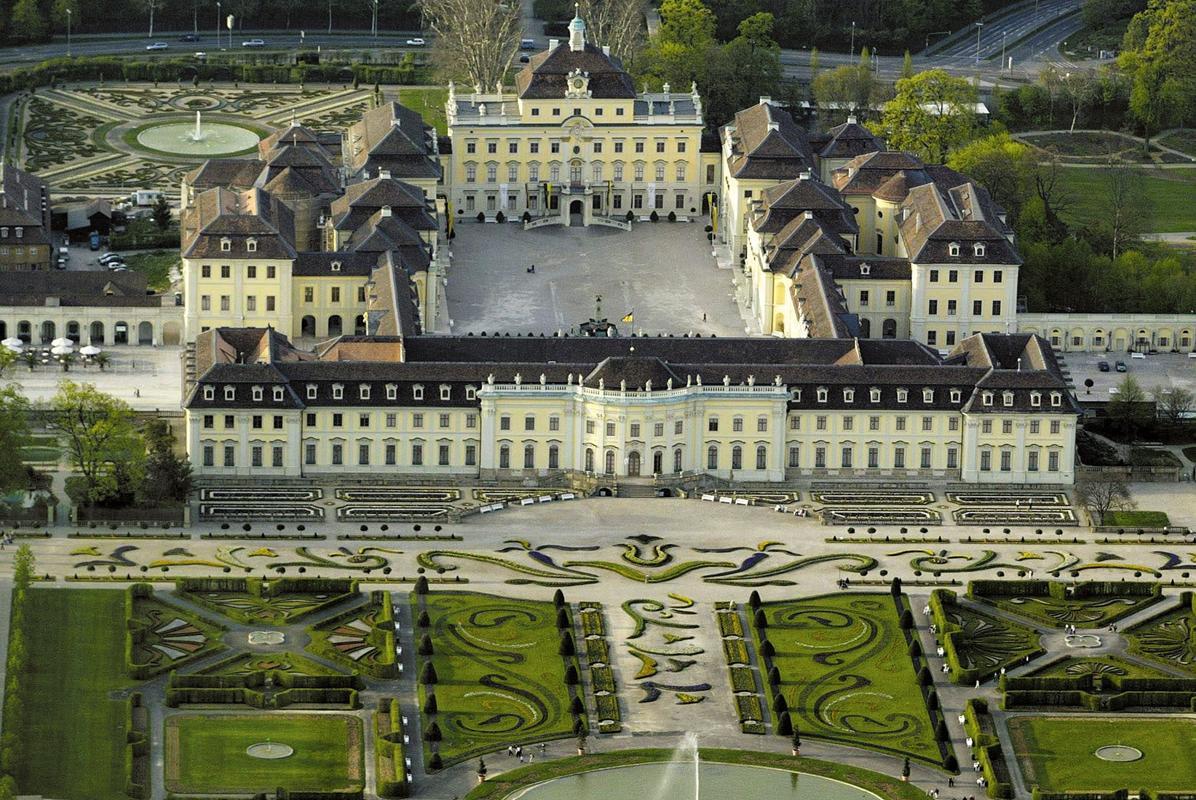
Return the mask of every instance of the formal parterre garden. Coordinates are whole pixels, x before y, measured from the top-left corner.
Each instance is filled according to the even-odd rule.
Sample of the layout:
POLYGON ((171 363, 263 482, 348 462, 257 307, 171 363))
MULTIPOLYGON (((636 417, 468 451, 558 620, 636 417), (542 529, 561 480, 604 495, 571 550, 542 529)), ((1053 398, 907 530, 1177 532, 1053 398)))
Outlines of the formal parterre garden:
POLYGON ((1196 675, 1196 607, 1193 593, 1187 591, 1181 595, 1181 602, 1177 608, 1145 621, 1125 632, 1131 653, 1168 667, 1181 670, 1192 675, 1196 675))
POLYGON ((1055 581, 992 581, 972 581, 969 587, 969 595, 977 600, 1042 625, 1057 628, 1073 625, 1077 628, 1103 628, 1129 615, 1138 613, 1162 598, 1158 585, 1138 582, 1095 582, 1071 584, 1055 581))
POLYGON ((767 671, 770 701, 778 719, 778 732, 797 727, 802 735, 887 751, 936 764, 944 763, 945 753, 936 734, 936 720, 927 704, 930 675, 923 665, 919 646, 911 644, 912 616, 903 597, 886 594, 845 593, 806 599, 760 604, 755 608, 752 627, 756 645, 767 671), (782 722, 787 713, 791 724, 782 722))
POLYGON ((513 744, 553 740, 585 732, 587 726, 580 686, 571 612, 564 603, 519 600, 477 593, 438 591, 413 595, 413 608, 417 613, 419 663, 419 699, 423 717, 425 761, 432 769, 513 744))

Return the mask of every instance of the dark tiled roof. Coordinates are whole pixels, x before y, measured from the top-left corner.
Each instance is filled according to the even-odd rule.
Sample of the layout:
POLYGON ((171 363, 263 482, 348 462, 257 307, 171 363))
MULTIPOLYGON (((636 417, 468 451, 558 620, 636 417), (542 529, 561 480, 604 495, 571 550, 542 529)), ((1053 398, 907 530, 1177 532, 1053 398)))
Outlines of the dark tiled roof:
POLYGON ((293 214, 287 206, 264 190, 254 189, 243 192, 235 192, 216 187, 195 197, 195 201, 184 213, 182 221, 183 256, 187 258, 228 258, 293 259, 295 255, 293 214), (249 251, 249 240, 256 242, 256 251, 249 251), (221 249, 224 241, 228 241, 230 250, 221 249))
POLYGON ((1016 265, 1021 263, 1020 255, 1007 237, 1007 227, 996 216, 988 217, 992 210, 980 195, 981 190, 969 183, 946 193, 935 182, 912 188, 901 208, 902 219, 899 229, 911 260, 917 263, 1004 264, 1016 265), (951 244, 960 245, 958 255, 950 255, 951 244), (984 246, 983 255, 977 255, 974 248, 978 243, 984 246), (960 205, 960 199, 966 199, 969 205, 960 205))
POLYGON ((624 381, 630 390, 638 390, 650 384, 654 389, 664 389, 670 380, 679 387, 682 383, 678 375, 657 357, 610 356, 599 363, 584 379, 584 384, 588 386, 598 386, 600 381, 604 382, 607 388, 616 388, 624 381))
POLYGON ((636 92, 631 78, 616 58, 607 55, 599 48, 587 43, 583 50, 573 51, 566 40, 555 48, 538 53, 531 57, 530 61, 516 76, 516 90, 522 99, 561 99, 565 97, 568 74, 578 70, 589 75, 588 89, 595 99, 635 99, 636 92))
POLYGON ((33 271, 29 272, 0 272, 0 306, 43 306, 49 297, 57 298, 59 305, 75 307, 89 306, 106 307, 158 307, 162 301, 160 296, 147 294, 145 275, 137 272, 57 271, 33 271))
POLYGON ((377 266, 377 257, 373 254, 349 252, 302 252, 297 254, 292 269, 293 276, 323 276, 338 275, 368 276, 377 266), (333 269, 334 264, 339 265, 339 269, 333 269))
POLYGON ((254 186, 266 163, 255 159, 210 159, 186 174, 185 181, 198 192, 219 187, 237 190, 247 189, 254 186))
POLYGON ((864 126, 857 123, 852 117, 846 122, 832 128, 817 137, 811 137, 811 145, 818 156, 825 159, 853 158, 860 155, 883 150, 884 146, 883 142, 864 126))
POLYGON ((734 122, 723 131, 732 139, 732 151, 728 158, 727 168, 733 176, 742 179, 764 179, 787 180, 797 178, 802 171, 814 169, 814 157, 804 131, 785 110, 768 102, 762 102, 736 114, 734 122))
POLYGON ((433 129, 425 123, 418 113, 396 102, 389 102, 366 112, 360 121, 354 124, 345 132, 344 149, 348 165, 355 174, 364 170, 376 175, 380 169, 389 169, 392 175, 399 178, 438 178, 442 172, 434 157, 436 136, 433 129))
POLYGON ((825 263, 837 280, 911 280, 911 265, 908 259, 892 257, 870 256, 850 256, 839 259, 824 258, 825 263))
POLYGON ((827 231, 838 234, 854 234, 859 232, 852 208, 830 187, 811 177, 804 177, 785 182, 764 190, 761 205, 752 221, 753 230, 763 233, 778 233, 796 218, 809 211, 819 220, 827 231))

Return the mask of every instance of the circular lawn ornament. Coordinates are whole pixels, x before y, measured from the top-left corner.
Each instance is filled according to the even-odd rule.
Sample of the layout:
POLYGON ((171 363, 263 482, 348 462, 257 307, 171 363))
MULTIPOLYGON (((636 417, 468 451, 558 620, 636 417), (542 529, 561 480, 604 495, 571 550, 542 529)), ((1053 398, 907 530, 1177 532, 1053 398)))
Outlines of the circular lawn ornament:
POLYGON ((263 743, 256 743, 246 748, 246 754, 254 758, 269 760, 274 760, 286 758, 290 756, 294 753, 293 747, 283 744, 271 742, 265 742, 263 743))
POLYGON ((1131 762, 1139 760, 1145 756, 1142 751, 1132 746, 1120 745, 1103 746, 1097 749, 1093 754, 1098 758, 1104 761, 1113 762, 1131 762))
POLYGON ((280 645, 284 643, 285 639, 284 633, 277 631, 253 631, 248 634, 248 643, 251 645, 280 645))

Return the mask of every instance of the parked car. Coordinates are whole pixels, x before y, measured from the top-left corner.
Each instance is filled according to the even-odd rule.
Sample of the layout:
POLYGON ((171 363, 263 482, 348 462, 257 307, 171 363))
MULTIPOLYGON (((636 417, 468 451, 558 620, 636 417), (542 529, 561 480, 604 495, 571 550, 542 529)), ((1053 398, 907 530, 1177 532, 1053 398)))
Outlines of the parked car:
POLYGON ((534 39, 526 38, 522 38, 520 44, 520 50, 536 50, 536 44, 534 39))
POLYGON ((193 33, 187 33, 179 36, 178 40, 182 42, 196 42, 200 40, 199 34, 193 33))
POLYGON ((108 253, 101 256, 97 259, 98 263, 106 266, 113 262, 123 262, 124 260, 121 255, 114 253, 108 253))
POLYGON ((264 40, 260 39, 250 39, 242 42, 242 47, 249 47, 258 48, 265 47, 266 44, 264 40))
POLYGON ((1124 373, 1128 371, 1128 368, 1125 362, 1118 360, 1115 364, 1115 370, 1120 373, 1124 373))
POLYGON ((1107 361, 1101 360, 1103 361, 1099 361, 1097 367, 1100 372, 1110 372, 1110 366, 1107 361))
POLYGON ((530 63, 530 57, 526 54, 521 54, 519 57, 519 63, 524 64, 530 63))
POLYGON ((91 251, 98 251, 101 244, 101 239, 100 234, 96 231, 92 231, 89 236, 89 246, 91 251))
POLYGON ((206 60, 207 56, 206 52, 202 51, 198 51, 194 53, 194 58, 200 61, 206 60))
POLYGON ((170 46, 165 42, 155 42, 146 46, 146 51, 156 51, 167 50, 170 46))
POLYGON ((415 37, 417 38, 410 38, 406 40, 405 45, 411 47, 422 47, 426 45, 426 41, 422 38, 415 37))

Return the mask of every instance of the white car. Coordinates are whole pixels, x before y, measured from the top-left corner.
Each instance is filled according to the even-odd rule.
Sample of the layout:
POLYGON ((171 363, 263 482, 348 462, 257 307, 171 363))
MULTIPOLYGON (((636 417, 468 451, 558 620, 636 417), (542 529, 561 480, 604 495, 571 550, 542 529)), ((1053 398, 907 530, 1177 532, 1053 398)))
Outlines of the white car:
POLYGON ((147 45, 145 49, 148 51, 159 51, 168 49, 169 45, 165 42, 154 42, 154 43, 147 45))
POLYGON ((252 47, 256 48, 265 47, 265 41, 261 39, 250 39, 242 42, 242 47, 252 47))
POLYGON ((406 46, 415 47, 422 47, 426 45, 425 39, 421 38, 411 38, 406 40, 406 46))

